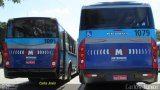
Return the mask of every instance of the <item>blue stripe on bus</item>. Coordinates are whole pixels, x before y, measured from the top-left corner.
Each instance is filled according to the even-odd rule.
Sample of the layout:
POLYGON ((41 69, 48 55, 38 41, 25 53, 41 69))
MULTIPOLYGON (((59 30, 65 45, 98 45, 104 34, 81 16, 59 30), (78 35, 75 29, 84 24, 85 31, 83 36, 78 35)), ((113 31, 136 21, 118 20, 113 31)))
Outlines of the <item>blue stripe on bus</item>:
POLYGON ((6 40, 5 38, 5 43, 9 44, 7 45, 18 44, 25 44, 23 45, 27 44, 25 45, 29 44, 33 44, 31 45, 38 44, 54 44, 58 42, 58 38, 7 38, 6 40), (48 43, 47 41, 48 39, 48 43))
POLYGON ((103 37, 112 38, 118 38, 127 37, 125 38, 132 37, 149 37, 147 36, 136 36, 135 31, 136 30, 149 30, 150 32, 150 36, 156 41, 155 29, 116 29, 118 30, 114 29, 100 29, 98 30, 80 30, 80 32, 79 37, 80 37, 78 41, 79 41, 79 42, 85 38, 99 38, 103 37))

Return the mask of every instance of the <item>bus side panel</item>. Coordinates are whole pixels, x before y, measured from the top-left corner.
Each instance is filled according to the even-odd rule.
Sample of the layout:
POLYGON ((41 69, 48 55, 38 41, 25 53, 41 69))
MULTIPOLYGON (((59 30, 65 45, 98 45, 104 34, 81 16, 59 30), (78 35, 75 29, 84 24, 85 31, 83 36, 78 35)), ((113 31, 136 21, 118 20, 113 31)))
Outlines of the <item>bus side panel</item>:
POLYGON ((72 75, 76 73, 75 71, 77 68, 77 59, 76 55, 72 54, 73 53, 66 52, 66 56, 65 65, 65 79, 67 79, 69 66, 70 65, 72 66, 70 67, 72 70, 71 75, 72 73, 72 75))

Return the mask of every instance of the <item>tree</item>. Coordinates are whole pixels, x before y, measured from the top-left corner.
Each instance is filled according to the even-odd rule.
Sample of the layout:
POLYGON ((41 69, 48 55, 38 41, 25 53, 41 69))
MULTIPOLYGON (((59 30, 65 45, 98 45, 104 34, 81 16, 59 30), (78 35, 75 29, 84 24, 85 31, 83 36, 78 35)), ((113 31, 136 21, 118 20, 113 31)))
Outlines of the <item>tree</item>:
POLYGON ((4 46, 2 46, 4 41, 5 33, 6 28, 7 26, 6 22, 0 22, 0 52, 2 52, 2 47, 4 46))
MULTIPOLYGON (((20 0, 6 0, 8 1, 12 1, 14 3, 20 3, 22 1, 20 0)), ((0 7, 4 6, 4 0, 0 0, 0 7)))
POLYGON ((7 26, 6 22, 0 22, 0 30, 5 30, 6 28, 6 24, 7 26))

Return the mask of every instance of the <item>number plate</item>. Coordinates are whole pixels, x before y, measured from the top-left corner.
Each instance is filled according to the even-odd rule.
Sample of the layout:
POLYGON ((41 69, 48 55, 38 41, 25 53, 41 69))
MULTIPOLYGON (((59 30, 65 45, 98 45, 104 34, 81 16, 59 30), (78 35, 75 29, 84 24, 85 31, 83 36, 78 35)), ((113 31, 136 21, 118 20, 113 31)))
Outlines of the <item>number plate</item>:
POLYGON ((28 60, 27 59, 26 64, 35 64, 35 60, 28 60))
POLYGON ((113 80, 127 80, 127 75, 114 75, 113 78, 113 80))

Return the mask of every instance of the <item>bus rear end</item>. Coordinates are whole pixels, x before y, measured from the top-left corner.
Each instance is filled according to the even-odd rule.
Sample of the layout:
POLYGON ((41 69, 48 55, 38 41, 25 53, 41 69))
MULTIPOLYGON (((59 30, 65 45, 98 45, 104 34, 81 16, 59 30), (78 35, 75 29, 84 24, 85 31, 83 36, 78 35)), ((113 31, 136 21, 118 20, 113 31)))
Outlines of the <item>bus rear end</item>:
POLYGON ((150 6, 148 4, 132 3, 104 3, 96 5, 86 6, 82 8, 81 17, 80 29, 79 34, 79 67, 80 73, 79 75, 81 84, 82 83, 108 82, 140 82, 151 83, 157 81, 157 54, 156 37, 153 18, 150 6))
POLYGON ((32 17, 30 18, 16 18, 8 21, 8 22, 5 41, 4 46, 4 69, 5 77, 8 78, 24 77, 33 78, 56 78, 57 76, 56 71, 58 67, 59 52, 58 35, 57 23, 55 19, 45 18, 36 18, 32 17))

